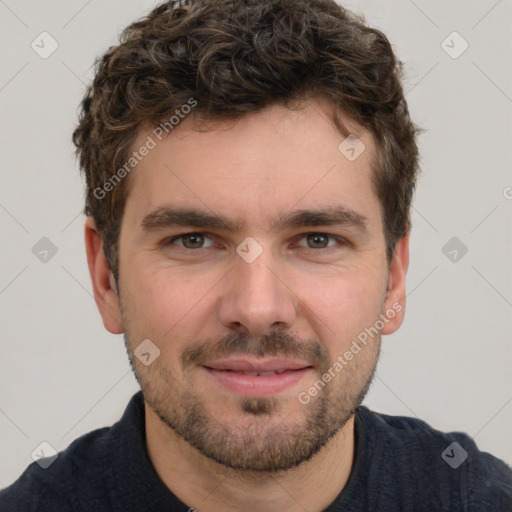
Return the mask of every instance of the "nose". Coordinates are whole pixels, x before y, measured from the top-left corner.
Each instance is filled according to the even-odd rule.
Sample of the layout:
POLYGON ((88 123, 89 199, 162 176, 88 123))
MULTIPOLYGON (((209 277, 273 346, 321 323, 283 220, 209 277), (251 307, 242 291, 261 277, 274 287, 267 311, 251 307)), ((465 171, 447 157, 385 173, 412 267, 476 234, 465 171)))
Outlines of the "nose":
POLYGON ((289 329, 293 324, 297 315, 298 300, 290 284, 286 282, 286 277, 282 267, 277 264, 270 249, 265 249, 261 255, 254 261, 249 263, 240 257, 235 259, 234 268, 226 277, 225 287, 221 294, 218 305, 218 313, 220 321, 225 327, 243 332, 257 339, 276 328, 289 329))

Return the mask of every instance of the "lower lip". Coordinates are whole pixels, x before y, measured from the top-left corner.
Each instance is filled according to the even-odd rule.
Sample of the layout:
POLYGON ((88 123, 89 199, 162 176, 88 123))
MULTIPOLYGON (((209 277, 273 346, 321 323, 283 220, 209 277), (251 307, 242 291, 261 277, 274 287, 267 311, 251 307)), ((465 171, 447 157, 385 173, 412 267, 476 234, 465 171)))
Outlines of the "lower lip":
POLYGON ((215 380, 233 392, 252 397, 264 397, 276 394, 288 388, 302 380, 307 373, 313 371, 312 367, 296 370, 291 370, 278 374, 267 376, 252 376, 227 370, 216 370, 202 366, 202 368, 208 372, 215 380))

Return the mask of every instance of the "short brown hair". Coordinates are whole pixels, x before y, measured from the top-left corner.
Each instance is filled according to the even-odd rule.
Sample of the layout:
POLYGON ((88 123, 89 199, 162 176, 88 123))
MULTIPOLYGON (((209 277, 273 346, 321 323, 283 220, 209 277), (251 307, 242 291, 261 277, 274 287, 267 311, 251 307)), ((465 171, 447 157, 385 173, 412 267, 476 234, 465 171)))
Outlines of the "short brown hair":
MULTIPOLYGON (((235 118, 276 103, 288 106, 306 98, 325 99, 335 106, 335 112, 345 114, 371 132, 378 150, 373 165, 372 184, 381 205, 388 263, 392 260, 396 242, 406 234, 410 226, 410 209, 418 171, 417 128, 410 119, 401 84, 401 63, 396 59, 388 39, 379 31, 366 25, 363 18, 348 11, 332 0, 183 0, 162 3, 146 17, 130 25, 122 32, 119 45, 108 49, 96 63, 96 75, 82 102, 79 123, 73 134, 81 169, 86 177, 85 214, 94 217, 107 259, 117 281, 118 273, 118 242, 129 180, 123 179, 103 198, 97 192, 126 162, 141 127, 150 123, 156 126, 193 98, 195 102, 194 115, 206 119, 235 118)), ((334 123, 344 135, 349 135, 336 114, 334 123)))

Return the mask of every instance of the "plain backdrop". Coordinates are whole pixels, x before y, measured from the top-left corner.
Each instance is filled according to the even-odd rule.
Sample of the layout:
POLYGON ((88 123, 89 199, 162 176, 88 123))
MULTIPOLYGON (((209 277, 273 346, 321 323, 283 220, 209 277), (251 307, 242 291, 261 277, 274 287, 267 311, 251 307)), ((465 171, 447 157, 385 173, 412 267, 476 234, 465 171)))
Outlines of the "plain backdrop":
MULTIPOLYGON (((422 170, 414 204, 406 320, 398 332, 383 339, 383 351, 377 375, 365 404, 380 412, 419 417, 442 431, 463 431, 473 436, 479 446, 512 464, 511 312, 512 308, 511 266, 512 148, 511 28, 512 8, 510 0, 435 1, 387 0, 345 1, 346 6, 364 14, 371 25, 386 32, 405 67, 405 88, 412 118, 427 131, 421 136, 422 170)), ((0 75, 1 163, 0 216, 2 243, 0 274, 1 342, 0 379, 0 488, 14 481, 31 461, 32 451, 44 440, 60 451, 81 434, 118 421, 131 395, 139 389, 128 365, 122 336, 113 336, 104 329, 93 300, 83 241, 83 185, 74 156, 71 135, 77 120, 77 108, 92 73, 93 59, 116 41, 121 29, 157 4, 154 0, 0 1, 1 66, 0 75), (48 58, 42 58, 31 46, 46 31, 59 46, 48 58), (57 251, 45 263, 32 250, 46 236, 57 251)), ((45 35, 46 52, 54 43, 45 35)))

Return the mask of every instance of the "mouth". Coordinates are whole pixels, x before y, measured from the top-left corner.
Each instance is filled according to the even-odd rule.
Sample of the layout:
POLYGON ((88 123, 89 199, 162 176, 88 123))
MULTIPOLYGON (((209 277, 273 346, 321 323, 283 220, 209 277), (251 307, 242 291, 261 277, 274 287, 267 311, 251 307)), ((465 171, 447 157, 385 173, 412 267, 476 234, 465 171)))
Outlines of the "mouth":
POLYGON ((246 359, 232 359, 212 362, 202 365, 201 368, 218 384, 232 392, 250 397, 265 397, 275 395, 296 384, 315 369, 306 362, 277 359, 262 361, 250 361, 246 359))
MULTIPOLYGON (((261 376, 266 377, 274 375, 279 375, 285 372, 290 371, 301 371, 299 370, 290 370, 286 369, 274 371, 242 371, 227 369, 223 370, 217 370, 215 371, 220 371, 231 372, 244 375, 253 376, 261 376)), ((215 370, 214 368, 211 368, 205 365, 204 367, 211 370, 215 370)))
POLYGON ((245 358, 233 358, 216 360, 207 362, 203 366, 216 370, 227 370, 237 372, 267 373, 271 372, 278 373, 282 373, 286 371, 299 370, 312 366, 307 362, 302 360, 295 360, 280 358, 266 359, 262 360, 258 359, 245 358))

